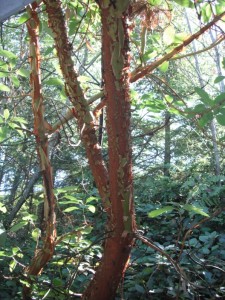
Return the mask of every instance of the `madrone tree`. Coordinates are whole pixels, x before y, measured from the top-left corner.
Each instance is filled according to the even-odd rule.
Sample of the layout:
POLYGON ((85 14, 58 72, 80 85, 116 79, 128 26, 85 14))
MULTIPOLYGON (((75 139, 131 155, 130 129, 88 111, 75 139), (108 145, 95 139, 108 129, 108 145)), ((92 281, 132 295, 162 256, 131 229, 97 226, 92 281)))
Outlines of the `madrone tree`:
MULTIPOLYGON (((90 284, 83 293, 82 299, 95 300, 105 300, 114 299, 119 284, 128 266, 130 253, 136 239, 146 240, 138 234, 135 219, 132 170, 131 117, 130 84, 135 82, 147 76, 156 69, 166 63, 182 51, 188 45, 203 34, 225 15, 225 11, 217 15, 211 5, 211 21, 201 27, 197 32, 183 40, 175 47, 168 50, 165 55, 156 59, 152 62, 144 61, 146 39, 159 21, 158 15, 162 13, 170 20, 173 7, 176 3, 202 10, 196 1, 168 1, 126 0, 96 0, 101 22, 102 91, 96 98, 102 99, 92 111, 90 107, 90 102, 86 97, 79 80, 79 75, 74 65, 73 56, 73 48, 75 41, 71 42, 68 37, 67 30, 68 17, 65 13, 62 2, 58 0, 35 1, 27 9, 29 16, 27 23, 30 47, 29 61, 31 70, 30 81, 32 92, 32 105, 34 120, 33 134, 36 140, 36 145, 43 181, 45 195, 44 200, 44 218, 43 247, 36 250, 34 257, 25 271, 29 284, 24 285, 23 292, 23 299, 32 299, 32 281, 34 277, 41 273, 46 264, 51 260, 56 246, 61 240, 57 238, 56 226, 55 199, 53 187, 53 175, 51 163, 49 156, 49 146, 48 135, 57 133, 63 124, 72 118, 76 118, 82 144, 85 149, 91 171, 102 201, 102 205, 107 218, 105 229, 106 238, 104 243, 103 256, 90 284), (65 92, 72 106, 58 122, 51 125, 46 121, 42 91, 41 72, 42 57, 40 53, 39 34, 40 14, 47 12, 48 24, 54 38, 56 51, 65 86, 65 92), (104 107, 106 112, 106 123, 108 147, 108 160, 106 165, 98 137, 98 115, 104 107), (135 62, 130 41, 131 30, 137 30, 140 37, 139 63, 135 62), (135 18, 139 27, 135 29, 135 18)), ((185 277, 178 265, 167 255, 152 243, 148 243, 149 246, 165 255, 171 262, 181 277, 185 277)))

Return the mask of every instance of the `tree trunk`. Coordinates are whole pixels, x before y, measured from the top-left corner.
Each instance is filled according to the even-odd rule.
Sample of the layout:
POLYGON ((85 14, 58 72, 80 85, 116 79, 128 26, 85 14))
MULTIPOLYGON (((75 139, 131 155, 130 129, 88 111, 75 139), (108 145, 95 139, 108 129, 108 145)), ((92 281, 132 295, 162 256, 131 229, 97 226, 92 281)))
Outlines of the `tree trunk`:
POLYGON ((104 80, 106 93, 106 124, 108 136, 109 160, 109 186, 111 206, 111 212, 109 216, 108 227, 112 233, 105 243, 103 258, 97 271, 89 286, 83 295, 83 299, 94 300, 114 299, 119 284, 128 264, 130 253, 133 243, 133 233, 136 228, 134 219, 131 159, 130 124, 129 76, 127 72, 129 67, 128 48, 129 39, 126 10, 130 1, 124 1, 122 5, 120 1, 115 1, 114 5, 104 5, 104 1, 100 1, 100 5, 102 21, 102 39, 104 80))
POLYGON ((166 111, 165 118, 165 140, 164 157, 164 176, 170 176, 170 172, 171 154, 171 137, 170 124, 170 120, 171 116, 170 112, 166 111))
POLYGON ((82 141, 85 147, 91 170, 103 202, 104 208, 108 215, 108 219, 106 227, 109 236, 105 242, 103 258, 93 279, 83 295, 83 299, 93 300, 114 299, 119 284, 127 267, 136 229, 134 218, 133 197, 133 189, 131 159, 130 113, 129 84, 129 77, 128 72, 129 68, 128 45, 129 41, 127 19, 126 13, 130 1, 116 1, 112 3, 107 1, 98 1, 100 7, 102 22, 102 58, 103 64, 106 101, 106 109, 109 157, 109 165, 108 170, 105 166, 95 127, 95 120, 89 109, 88 104, 80 85, 71 56, 72 49, 67 37, 65 23, 60 1, 45 0, 46 8, 48 15, 49 25, 53 32, 60 65, 66 84, 67 94, 74 106, 74 115, 77 119, 82 141))
MULTIPOLYGON (((220 156, 217 143, 216 136, 216 126, 214 121, 212 121, 210 125, 211 129, 213 143, 215 162, 215 173, 216 175, 220 175, 220 156)), ((217 75, 219 76, 223 75, 220 63, 220 56, 219 51, 217 46, 214 47, 215 55, 215 60, 217 71, 217 75)), ((224 81, 221 81, 219 84, 221 93, 225 91, 225 88, 224 81)), ((213 43, 215 42, 215 38, 214 38, 212 30, 210 28, 210 31, 209 31, 211 39, 213 43)))
POLYGON ((41 172, 37 170, 32 176, 28 183, 27 182, 26 187, 19 199, 13 207, 10 213, 4 223, 5 228, 8 229, 16 216, 18 212, 29 196, 36 182, 37 182, 41 175, 41 172))
POLYGON ((36 250, 33 258, 29 266, 24 270, 28 278, 29 287, 26 283, 23 287, 23 300, 32 300, 32 281, 36 275, 40 274, 43 268, 52 257, 55 249, 56 233, 55 201, 55 197, 53 189, 53 184, 52 169, 49 157, 48 133, 46 123, 44 117, 44 108, 43 97, 41 91, 40 55, 39 40, 39 21, 38 14, 36 10, 38 6, 35 1, 32 5, 27 8, 30 18, 27 25, 30 41, 30 62, 31 68, 30 81, 32 88, 32 104, 34 119, 34 134, 36 139, 37 153, 43 180, 44 194, 44 227, 43 244, 42 248, 36 250))

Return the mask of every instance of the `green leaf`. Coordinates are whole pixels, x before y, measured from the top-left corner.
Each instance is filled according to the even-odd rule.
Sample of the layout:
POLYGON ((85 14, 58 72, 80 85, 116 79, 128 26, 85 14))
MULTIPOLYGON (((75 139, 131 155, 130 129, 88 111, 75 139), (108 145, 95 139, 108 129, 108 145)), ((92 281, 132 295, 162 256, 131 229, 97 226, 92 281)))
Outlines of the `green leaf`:
POLYGON ((220 0, 217 2, 219 3, 215 5, 216 13, 218 15, 224 12, 224 7, 225 3, 224 0, 220 0))
POLYGON ((86 204, 94 201, 98 201, 100 200, 96 197, 92 196, 88 198, 87 198, 85 202, 86 202, 86 204))
POLYGON ((4 247, 6 241, 7 235, 7 234, 5 230, 0 228, 0 247, 4 247))
POLYGON ((7 57, 5 58, 12 59, 16 59, 17 57, 15 54, 10 51, 6 50, 4 50, 0 48, 0 56, 7 57))
POLYGON ((216 119, 219 124, 223 126, 225 126, 225 108, 220 108, 219 112, 216 116, 216 119))
POLYGON ((210 235, 201 235, 200 237, 199 235, 199 240, 205 243, 209 241, 211 239, 210 235))
POLYGON ((182 206, 182 208, 190 212, 194 212, 194 213, 198 214, 208 217, 210 216, 206 213, 205 213, 203 209, 195 206, 194 205, 186 204, 182 206))
POLYGON ((16 71, 16 73, 22 77, 24 77, 29 78, 30 72, 29 70, 22 68, 16 71))
POLYGON ((188 36, 188 34, 184 32, 179 33, 175 34, 174 40, 175 41, 173 42, 178 44, 183 42, 188 36))
POLYGON ((154 210, 149 213, 148 214, 148 215, 150 218, 154 218, 162 214, 170 212, 175 208, 172 206, 165 206, 159 209, 154 210))
POLYGON ((8 109, 4 109, 4 111, 3 115, 5 120, 7 120, 9 118, 10 114, 9 110, 8 109))
POLYGON ((195 113, 206 113, 204 112, 208 109, 207 108, 205 105, 201 104, 197 104, 192 111, 195 113))
POLYGON ((225 69, 225 58, 223 58, 222 63, 223 68, 225 69))
POLYGON ((161 4, 162 2, 162 0, 148 0, 149 4, 152 6, 157 6, 161 4))
POLYGON ((80 200, 75 197, 71 195, 64 195, 63 198, 70 200, 72 200, 66 203, 82 203, 82 200, 80 200))
POLYGON ((172 103, 174 99, 173 97, 169 95, 166 95, 164 96, 167 103, 172 103))
POLYGON ((8 63, 0 59, 0 65, 1 71, 4 71, 9 73, 9 68, 8 63))
POLYGON ((138 284, 135 284, 135 287, 136 291, 142 294, 145 294, 146 292, 144 288, 138 284))
POLYGON ((27 122, 24 118, 20 117, 13 117, 12 121, 13 119, 13 122, 17 122, 21 124, 27 124, 27 122))
POLYGON ((207 113, 203 114, 203 115, 198 121, 199 126, 202 128, 209 122, 213 120, 213 116, 214 117, 212 112, 207 113))
POLYGON ((160 71, 164 72, 164 73, 168 70, 169 64, 169 62, 167 61, 163 63, 158 67, 160 71))
POLYGON ((184 7, 194 8, 194 5, 192 1, 188 0, 175 0, 173 1, 184 7))
POLYGON ((10 88, 4 84, 0 83, 0 91, 2 91, 9 92, 10 90, 10 88))
POLYGON ((214 99, 214 103, 217 104, 221 104, 225 105, 225 92, 224 92, 220 94, 214 99))
POLYGON ((202 250, 203 254, 207 254, 206 255, 210 253, 210 251, 207 247, 203 247, 202 250))
POLYGON ((163 42, 167 45, 169 45, 173 43, 174 41, 175 35, 175 31, 174 26, 170 25, 164 30, 163 35, 163 42))
POLYGON ((19 87, 20 86, 20 82, 16 76, 11 76, 11 79, 13 83, 15 86, 15 87, 19 87))
POLYGON ((78 0, 75 0, 71 1, 67 4, 73 8, 77 8, 78 2, 78 0))
POLYGON ((216 80, 215 78, 214 83, 218 83, 225 79, 225 76, 221 76, 223 75, 216 77, 216 80))
POLYGON ((28 214, 24 216, 21 218, 25 221, 33 221, 33 222, 37 220, 37 215, 33 214, 28 214))
POLYGON ((9 76, 9 72, 0 72, 0 78, 8 77, 9 76))
POLYGON ((94 229, 93 228, 92 226, 87 226, 85 227, 80 230, 82 234, 87 234, 92 233, 90 232, 94 229))
POLYGON ((8 131, 8 130, 7 126, 2 126, 4 127, 0 127, 0 142, 1 142, 5 139, 6 139, 8 131))
POLYGON ((195 91, 200 97, 200 99, 204 104, 212 106, 213 104, 213 102, 208 93, 202 89, 197 87, 195 87, 195 91))
POLYGON ((12 250, 13 255, 15 255, 19 250, 20 252, 20 248, 18 247, 13 247, 12 250))
POLYGON ((203 20, 205 23, 209 21, 212 15, 212 13, 211 4, 207 3, 201 8, 201 12, 202 14, 203 20))
POLYGON ((27 221, 23 221, 21 222, 20 222, 13 226, 10 230, 10 232, 15 232, 24 227, 28 222, 27 221))
POLYGON ((32 237, 34 241, 38 241, 37 240, 41 234, 41 230, 39 228, 35 228, 32 232, 32 237))
POLYGON ((189 245, 193 247, 196 247, 197 244, 199 244, 199 241, 195 238, 190 239, 187 243, 189 245))
POLYGON ((10 264, 9 262, 9 268, 10 272, 14 272, 13 271, 15 268, 17 264, 18 263, 14 260, 11 260, 10 264))
POLYGON ((52 54, 54 49, 54 47, 50 46, 52 47, 49 47, 45 50, 44 55, 47 56, 48 54, 52 54))
POLYGON ((45 81, 46 85, 55 86, 62 86, 60 87, 64 86, 64 84, 62 80, 58 78, 54 77, 51 77, 53 78, 49 78, 46 82, 45 81))
POLYGON ((63 286, 63 281, 62 280, 58 278, 54 278, 53 281, 54 287, 58 287, 63 286))
POLYGON ((93 213, 95 213, 96 209, 95 206, 91 205, 89 205, 88 208, 89 211, 93 213))
POLYGON ((66 212, 70 212, 76 210, 80 209, 79 208, 74 206, 72 207, 66 208, 66 209, 62 211, 66 212))
POLYGON ((29 17, 28 13, 23 13, 25 14, 21 15, 18 21, 19 24, 22 24, 26 22, 29 18, 29 17))
POLYGON ((77 27, 79 23, 79 21, 73 18, 73 19, 70 20, 69 25, 69 36, 74 34, 76 31, 77 27))

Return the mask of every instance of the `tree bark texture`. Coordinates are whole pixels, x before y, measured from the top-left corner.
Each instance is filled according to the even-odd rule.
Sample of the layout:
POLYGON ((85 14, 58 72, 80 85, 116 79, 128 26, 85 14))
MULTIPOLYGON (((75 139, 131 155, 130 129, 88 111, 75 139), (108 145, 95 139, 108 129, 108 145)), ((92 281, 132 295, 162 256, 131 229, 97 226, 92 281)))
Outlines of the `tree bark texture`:
POLYGON ((133 233, 136 229, 134 218, 131 155, 130 128, 130 110, 129 87, 129 78, 128 74, 129 66, 129 40, 127 20, 127 11, 130 1, 114 1, 114 5, 106 4, 106 1, 100 1, 100 5, 102 22, 102 45, 103 77, 105 85, 106 97, 106 124, 108 136, 109 160, 109 187, 111 207, 111 211, 108 222, 108 230, 112 232, 110 237, 106 240, 104 250, 103 258, 97 271, 93 279, 84 294, 82 299, 114 299, 119 284, 128 265, 130 253, 133 243, 133 233))
POLYGON ((79 78, 74 68, 74 64, 72 60, 72 49, 67 36, 65 23, 60 1, 45 0, 46 8, 48 14, 49 26, 53 32, 60 65, 66 84, 67 93, 74 107, 74 114, 77 119, 82 141, 85 147, 90 167, 103 202, 104 207, 108 215, 107 230, 111 234, 105 242, 103 258, 93 279, 83 295, 83 299, 114 299, 119 284, 128 264, 129 257, 133 242, 133 233, 136 228, 134 218, 131 155, 130 122, 129 77, 128 73, 129 67, 128 46, 129 38, 126 12, 130 1, 114 1, 113 5, 105 1, 100 1, 102 24, 103 74, 105 86, 108 142, 109 150, 109 166, 107 170, 102 155, 101 148, 98 142, 94 116, 90 111, 79 82, 79 78))
POLYGON ((67 93, 69 98, 74 106, 73 109, 74 116, 77 120, 82 141, 84 145, 89 163, 91 169, 97 186, 105 208, 107 210, 109 209, 108 178, 108 172, 103 159, 100 145, 98 143, 95 124, 95 119, 92 113, 90 112, 88 103, 85 97, 79 81, 78 75, 74 67, 74 63, 72 59, 72 46, 69 41, 67 34, 66 26, 63 12, 61 6, 61 1, 55 0, 45 0, 47 15, 48 13, 48 22, 53 34, 59 62, 65 82, 67 93))
POLYGON ((43 247, 40 249, 36 249, 35 254, 29 266, 25 270, 25 272, 28 277, 29 286, 24 285, 23 290, 23 299, 32 299, 31 293, 32 291, 32 280, 30 279, 30 275, 34 276, 40 274, 43 268, 52 257, 54 252, 56 236, 55 217, 55 196, 53 190, 53 186, 52 169, 49 158, 49 151, 47 133, 44 117, 44 110, 43 97, 41 91, 40 55, 39 40, 39 19, 36 11, 38 4, 35 2, 27 8, 30 18, 27 24, 28 31, 30 39, 30 62, 31 68, 30 81, 32 88, 32 104, 34 119, 34 129, 33 133, 36 139, 37 151, 43 180, 44 194, 44 226, 43 247))

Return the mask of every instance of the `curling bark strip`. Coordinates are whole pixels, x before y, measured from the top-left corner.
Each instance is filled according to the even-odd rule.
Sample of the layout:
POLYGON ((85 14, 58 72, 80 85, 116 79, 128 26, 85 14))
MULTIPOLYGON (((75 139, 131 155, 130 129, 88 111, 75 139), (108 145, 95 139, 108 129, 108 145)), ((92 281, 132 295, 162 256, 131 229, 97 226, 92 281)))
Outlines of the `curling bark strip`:
POLYGON ((52 30, 60 66, 65 82, 66 90, 73 105, 75 110, 75 115, 77 119, 82 141, 85 147, 90 166, 101 197, 103 201, 104 208, 108 211, 110 208, 108 188, 108 171, 105 165, 102 155, 101 148, 98 142, 95 126, 95 119, 92 113, 90 112, 88 103, 85 97, 82 89, 80 85, 78 75, 74 67, 74 63, 72 59, 72 46, 69 41, 66 28, 64 16, 61 6, 61 1, 57 0, 44 0, 48 17, 49 26, 52 30))
POLYGON ((142 78, 150 73, 157 68, 163 63, 170 60, 174 56, 179 53, 188 45, 193 41, 198 38, 210 28, 224 16, 225 16, 225 11, 221 14, 216 16, 213 20, 203 27, 197 32, 192 35, 185 40, 184 40, 182 44, 176 47, 170 52, 165 55, 152 63, 146 66, 135 69, 131 74, 130 82, 134 82, 142 78))
POLYGON ((129 6, 130 1, 112 1, 114 2, 104 1, 98 1, 101 13, 102 27, 103 74, 106 94, 106 124, 108 136, 109 170, 109 185, 111 208, 111 212, 107 225, 112 234, 105 242, 104 252, 103 257, 93 279, 83 295, 83 299, 94 300, 106 300, 115 299, 115 295, 119 284, 129 263, 129 258, 133 243, 133 238, 136 227, 134 217, 131 151, 130 116, 131 117, 129 91, 129 58, 128 54, 129 50, 129 41, 127 20, 127 16, 126 12, 129 6))
MULTIPOLYGON (((40 53, 39 44, 39 19, 36 10, 38 5, 35 1, 32 5, 27 8, 28 13, 31 15, 27 25, 30 41, 30 67, 31 65, 30 83, 32 87, 32 104, 34 119, 34 134, 36 139, 37 151, 43 178, 44 194, 44 226, 45 234, 43 238, 44 241, 42 249, 37 249, 30 265, 26 269, 25 271, 27 275, 36 275, 40 274, 43 268, 52 257, 54 252, 56 235, 55 220, 55 198, 53 190, 52 169, 48 155, 48 140, 45 126, 43 98, 41 91, 40 53)), ((31 299, 31 287, 24 286, 23 293, 23 299, 31 299)))

